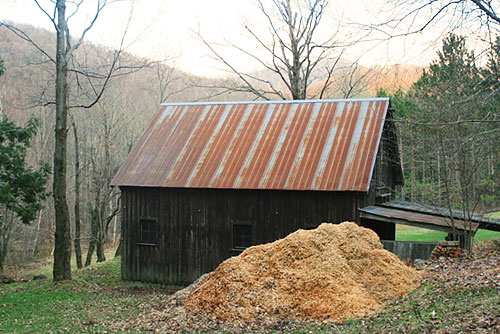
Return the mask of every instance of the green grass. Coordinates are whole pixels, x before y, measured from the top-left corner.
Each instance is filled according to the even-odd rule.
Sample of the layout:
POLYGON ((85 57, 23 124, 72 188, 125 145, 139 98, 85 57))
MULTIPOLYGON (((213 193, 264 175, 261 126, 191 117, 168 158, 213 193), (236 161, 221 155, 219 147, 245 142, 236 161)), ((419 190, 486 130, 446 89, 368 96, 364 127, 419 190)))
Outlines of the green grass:
MULTIPOLYGON (((118 333, 123 331, 117 329, 111 329, 106 325, 113 319, 125 318, 135 316, 139 311, 138 305, 147 301, 147 296, 139 296, 122 292, 121 287, 119 259, 114 259, 107 262, 91 266, 76 273, 73 281, 55 283, 49 280, 34 281, 25 283, 16 283, 0 286, 0 333, 118 333)), ((137 330, 127 332, 142 332, 139 328, 137 330)))
POLYGON ((435 231, 433 230, 403 225, 396 225, 396 240, 403 241, 429 242, 438 241, 444 241, 447 234, 446 232, 435 231))
POLYGON ((487 214, 485 214, 486 217, 496 219, 500 219, 500 211, 495 211, 497 212, 491 212, 487 214))
MULTIPOLYGON (((396 225, 396 240, 403 241, 430 242, 444 241, 447 234, 446 232, 443 232, 426 229, 415 227, 403 225, 396 225)), ((500 232, 479 229, 474 237, 473 242, 476 243, 481 241, 492 240, 490 239, 500 238, 500 232)), ((498 212, 490 213, 485 216, 492 218, 500 219, 500 211, 498 212)))
MULTIPOLYGON (((31 276, 36 275, 43 275, 50 279, 52 278, 53 273, 52 258, 49 258, 40 262, 38 265, 21 266, 11 267, 6 267, 4 273, 7 277, 19 278, 31 276)), ((81 269, 77 269, 76 258, 73 252, 71 262, 71 269, 73 273, 77 274, 81 269)), ((113 259, 116 249, 114 248, 105 249, 105 255, 106 259, 113 259)), ((92 262, 96 262, 96 257, 95 252, 93 257, 92 262)), ((83 262, 85 262, 85 257, 86 253, 84 251, 83 258, 83 262)))
MULTIPOLYGON (((396 225, 396 240, 403 241, 430 242, 435 242, 444 241, 447 234, 446 232, 443 232, 426 229, 403 225, 396 225)), ((476 243, 481 241, 492 240, 490 239, 500 238, 500 232, 479 229, 474 237, 473 242, 476 243)))

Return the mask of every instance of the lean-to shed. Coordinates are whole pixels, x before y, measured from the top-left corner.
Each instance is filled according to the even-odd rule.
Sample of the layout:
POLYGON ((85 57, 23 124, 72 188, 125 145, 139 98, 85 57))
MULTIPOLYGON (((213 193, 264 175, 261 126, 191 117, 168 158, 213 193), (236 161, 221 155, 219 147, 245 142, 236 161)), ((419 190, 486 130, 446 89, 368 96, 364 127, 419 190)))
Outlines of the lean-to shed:
POLYGON ((194 103, 163 104, 113 179, 112 185, 119 186, 122 194, 122 279, 177 284, 188 284, 204 273, 212 270, 225 259, 252 245, 274 241, 298 229, 314 228, 323 222, 355 221, 373 228, 384 239, 394 239, 394 224, 370 221, 360 222, 359 208, 393 198, 395 186, 402 184, 402 173, 389 98, 367 99, 258 102, 194 103))

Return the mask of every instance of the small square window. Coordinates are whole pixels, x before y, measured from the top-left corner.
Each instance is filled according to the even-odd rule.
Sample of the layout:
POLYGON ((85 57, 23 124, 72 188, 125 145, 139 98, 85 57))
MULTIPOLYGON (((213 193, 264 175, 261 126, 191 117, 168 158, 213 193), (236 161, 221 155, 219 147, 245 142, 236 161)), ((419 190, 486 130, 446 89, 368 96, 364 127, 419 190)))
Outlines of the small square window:
POLYGON ((139 220, 139 238, 138 242, 142 244, 156 245, 158 240, 157 233, 157 223, 156 219, 148 218, 142 218, 140 219, 139 220))
POLYGON ((252 233, 252 223, 232 223, 232 233, 233 249, 241 250, 246 248, 252 246, 253 242, 252 233))

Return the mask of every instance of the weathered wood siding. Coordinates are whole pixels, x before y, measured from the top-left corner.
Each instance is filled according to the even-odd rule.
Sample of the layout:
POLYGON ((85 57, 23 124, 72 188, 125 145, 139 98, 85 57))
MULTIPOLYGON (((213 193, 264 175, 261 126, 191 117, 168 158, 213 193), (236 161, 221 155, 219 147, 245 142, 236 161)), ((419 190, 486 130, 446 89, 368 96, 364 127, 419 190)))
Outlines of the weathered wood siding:
POLYGON ((314 228, 323 222, 359 221, 358 204, 364 194, 355 192, 280 191, 202 189, 155 188, 121 187, 122 197, 122 235, 123 241, 122 264, 122 279, 183 285, 192 282, 202 274, 212 270, 225 259, 237 254, 232 249, 231 221, 253 222, 255 227, 253 232, 255 244, 267 243, 283 237, 300 228, 314 228), (138 222, 141 217, 154 218, 158 221, 158 246, 142 245, 138 244, 139 228, 138 222))

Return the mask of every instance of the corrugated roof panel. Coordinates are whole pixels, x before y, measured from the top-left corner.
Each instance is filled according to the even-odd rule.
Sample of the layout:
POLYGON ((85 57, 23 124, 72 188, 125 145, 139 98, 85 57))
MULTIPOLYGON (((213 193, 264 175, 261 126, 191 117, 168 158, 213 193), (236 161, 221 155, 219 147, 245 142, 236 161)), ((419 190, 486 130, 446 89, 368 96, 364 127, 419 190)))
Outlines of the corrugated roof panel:
POLYGON ((365 164, 367 159, 363 159, 362 154, 366 152, 368 143, 373 139, 368 136, 370 127, 373 123, 374 102, 363 106, 360 118, 361 123, 356 130, 356 147, 352 150, 348 165, 346 169, 348 174, 345 178, 345 187, 353 187, 360 182, 358 175, 363 173, 365 164))
POLYGON ((450 218, 427 213, 406 211, 404 210, 389 208, 378 206, 369 206, 359 209, 361 217, 366 218, 401 224, 415 225, 419 227, 442 230, 452 232, 454 227, 459 230, 471 230, 475 232, 481 224, 476 223, 466 223, 465 221, 455 218, 452 223, 450 218))
POLYGON ((318 190, 343 191, 367 191, 371 177, 389 100, 378 99, 294 101, 227 103, 201 103, 164 105, 155 116, 149 127, 145 131, 112 181, 112 185, 125 186, 179 187, 254 189, 318 190))
POLYGON ((373 114, 373 118, 370 123, 370 129, 368 135, 370 136, 367 142, 367 147, 364 151, 367 155, 364 159, 364 167, 362 171, 356 174, 358 186, 362 189, 368 188, 370 183, 376 158, 376 156, 382 135, 383 125, 386 116, 387 110, 387 106, 383 105, 382 103, 378 103, 374 109, 375 113, 373 114), (364 177, 362 178, 358 177, 361 173, 364 177))
POLYGON ((301 188, 309 186, 307 178, 307 173, 311 174, 310 171, 317 166, 319 159, 319 155, 316 149, 320 146, 315 142, 325 137, 325 128, 327 127, 327 123, 324 118, 325 114, 325 107, 332 105, 324 104, 315 104, 305 133, 300 144, 300 149, 294 162, 291 173, 289 175, 286 183, 286 187, 301 188), (315 133, 313 134, 313 129, 315 133))

